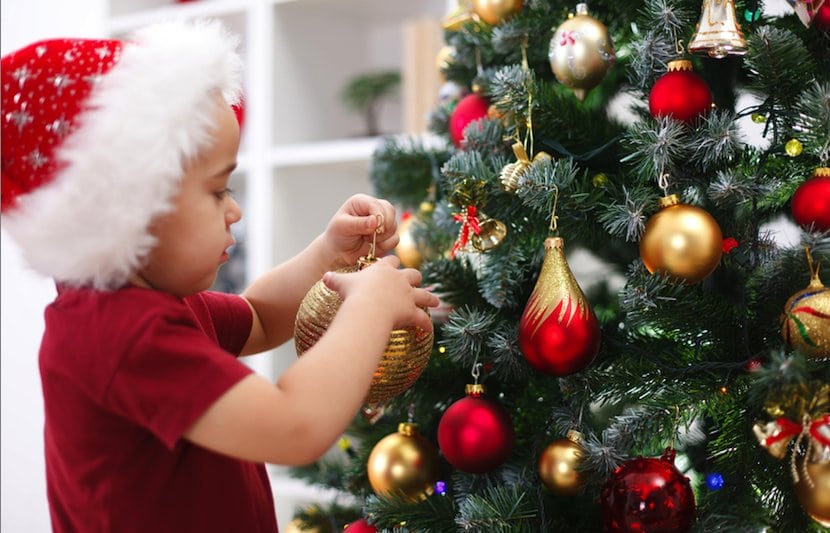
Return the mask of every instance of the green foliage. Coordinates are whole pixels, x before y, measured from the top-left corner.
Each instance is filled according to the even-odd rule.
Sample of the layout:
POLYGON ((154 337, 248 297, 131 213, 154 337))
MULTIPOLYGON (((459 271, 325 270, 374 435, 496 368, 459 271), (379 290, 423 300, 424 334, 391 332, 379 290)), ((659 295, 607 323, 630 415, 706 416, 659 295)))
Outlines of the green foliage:
POLYGON ((595 1, 590 4, 591 15, 607 24, 617 53, 615 65, 582 103, 552 75, 548 58, 551 35, 574 7, 566 1, 526 0, 522 11, 497 27, 474 21, 444 35, 456 52, 443 76, 469 90, 477 84, 500 115, 466 128, 464 145, 457 148, 445 141, 454 102, 444 100, 430 113, 431 142, 389 138, 373 157, 372 182, 377 193, 411 210, 426 200, 431 208, 419 210, 411 230, 425 258, 420 273, 452 312, 436 321, 436 352, 415 386, 382 407, 382 416, 371 423, 358 416, 351 431, 357 445, 344 456, 331 457, 297 474, 358 496, 365 515, 386 531, 601 531, 600 490, 616 467, 636 455, 656 457, 669 445, 678 451, 677 467, 692 480, 697 502, 696 531, 820 531, 795 499, 789 464, 771 457, 753 434, 752 425, 765 417, 770 398, 813 396, 816 385, 830 382, 830 366, 793 351, 780 337, 780 317, 786 299, 807 286, 810 275, 803 246, 810 248, 814 262, 830 263, 830 233, 798 231, 797 243, 777 240, 768 224, 788 222, 790 197, 818 166, 830 165, 830 39, 813 28, 804 28, 793 14, 746 21, 743 12, 757 10, 763 2, 737 2, 737 13, 750 46, 746 56, 721 59, 693 57, 694 68, 711 87, 716 108, 691 125, 649 115, 647 103, 651 88, 692 37, 701 10, 700 0, 595 1), (443 410, 462 397, 475 367, 488 395, 508 410, 516 432, 514 451, 504 465, 483 474, 461 473, 442 461, 442 478, 449 490, 414 504, 372 495, 364 467, 372 446, 410 416, 420 424, 421 434, 434 443, 443 410), (555 234, 565 237, 569 263, 598 317, 602 340, 597 358, 581 373, 559 377, 540 374, 528 364, 519 345, 519 321, 539 275, 545 239, 555 234), (738 246, 724 254, 716 271, 697 285, 647 272, 637 248, 646 223, 665 193, 677 193, 683 202, 705 208, 738 246), (542 449, 572 429, 582 433, 584 492, 574 497, 557 496, 543 486, 536 467, 542 449), (500 247, 484 253, 467 248, 449 257, 462 227, 456 217, 470 207, 505 224, 508 232, 500 247), (523 169, 515 192, 505 191, 501 179, 506 165, 518 162, 511 146, 520 141, 532 161, 523 169), (585 252, 601 262, 602 273, 592 276, 578 268, 585 252), (707 489, 703 479, 710 472, 721 472, 726 483, 719 492, 707 489), (760 139, 745 136, 748 116, 761 116, 760 139), (803 155, 787 156, 783 145, 793 137, 803 142, 803 155))

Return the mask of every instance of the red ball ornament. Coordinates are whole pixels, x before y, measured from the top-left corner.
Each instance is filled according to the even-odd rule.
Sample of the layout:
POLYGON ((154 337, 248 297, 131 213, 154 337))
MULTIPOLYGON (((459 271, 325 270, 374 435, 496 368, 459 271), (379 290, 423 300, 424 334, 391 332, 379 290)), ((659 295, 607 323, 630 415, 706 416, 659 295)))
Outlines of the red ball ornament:
POLYGON ((456 469, 472 473, 481 473, 489 471, 501 465, 511 453, 514 441, 514 429, 509 415, 500 404, 483 397, 484 388, 481 384, 467 385, 466 392, 467 396, 453 403, 444 413, 439 423, 437 437, 440 449, 447 460, 456 469))
POLYGON ((814 14, 812 21, 812 26, 822 32, 830 32, 830 1, 826 0, 825 1, 814 14))
POLYGON ((696 512, 694 496, 688 479, 674 467, 675 450, 666 447, 661 458, 638 458, 627 461, 615 471, 602 489, 601 498, 601 507, 604 530, 610 533, 649 532, 666 532, 681 533, 687 531, 694 521, 696 512))
POLYGON ((534 290, 529 299, 519 323, 519 345, 527 361, 537 370, 543 373, 560 377, 576 373, 588 366, 595 358, 599 350, 601 335, 598 321, 588 301, 569 268, 564 253, 564 239, 556 237, 547 239, 545 243, 546 255, 534 290))
POLYGON ((822 167, 815 170, 812 178, 801 185, 796 191, 791 200, 791 208, 794 219, 801 226, 807 228, 811 226, 815 229, 823 231, 830 229, 830 168, 822 167))
POLYGON ((463 97, 454 108, 450 116, 449 123, 449 132, 451 139, 456 147, 460 146, 464 138, 463 132, 467 125, 472 122, 487 117, 489 107, 489 103, 486 98, 476 93, 472 93, 463 97))
POLYGON ((366 521, 365 519, 361 518, 349 524, 344 528, 344 532, 353 533, 376 533, 377 529, 366 521))
POLYGON ((658 79, 652 88, 649 97, 649 107, 651 115, 656 118, 667 116, 686 123, 692 123, 711 109, 712 99, 711 91, 705 81, 698 75, 693 72, 691 62, 687 60, 676 60, 668 63, 668 72, 658 79))

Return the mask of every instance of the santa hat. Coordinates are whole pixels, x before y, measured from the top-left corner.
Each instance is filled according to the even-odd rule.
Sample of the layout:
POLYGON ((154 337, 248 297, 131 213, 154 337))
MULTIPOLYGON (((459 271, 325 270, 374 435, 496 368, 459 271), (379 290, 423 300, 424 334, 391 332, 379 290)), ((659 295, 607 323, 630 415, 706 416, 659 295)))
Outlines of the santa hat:
POLYGON ((215 96, 220 90, 228 102, 235 105, 239 97, 241 61, 235 51, 237 42, 218 22, 162 23, 140 30, 127 40, 58 39, 38 42, 2 57, 2 223, 34 269, 62 283, 106 290, 122 286, 156 244, 148 229, 152 218, 169 211, 185 166, 209 141, 216 109, 215 96))

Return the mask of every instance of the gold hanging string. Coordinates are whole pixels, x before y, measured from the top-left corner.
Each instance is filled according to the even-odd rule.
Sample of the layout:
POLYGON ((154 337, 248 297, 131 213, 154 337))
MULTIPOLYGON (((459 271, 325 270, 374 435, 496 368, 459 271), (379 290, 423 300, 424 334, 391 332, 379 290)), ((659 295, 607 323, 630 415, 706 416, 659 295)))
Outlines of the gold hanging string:
POLYGON ((678 431, 679 422, 680 416, 680 410, 679 405, 675 405, 676 413, 669 445, 670 448, 674 449, 675 437, 678 431))
POLYGON ((554 185, 554 197, 553 204, 551 212, 551 220, 549 228, 549 233, 554 234, 558 232, 558 217, 556 214, 557 205, 559 193, 559 189, 558 186, 554 185))
POLYGON ((811 254, 810 249, 807 245, 804 245, 809 271, 810 269, 811 278, 817 277, 820 266, 819 264, 814 265, 811 254))
POLYGON ((533 125, 532 120, 533 98, 532 89, 530 81, 530 73, 529 64, 527 56, 527 49, 529 45, 529 35, 525 34, 521 47, 522 57, 522 69, 525 76, 525 86, 528 96, 528 106, 525 137, 523 145, 528 148, 527 153, 534 154, 533 125))
POLYGON ((376 259, 376 240, 377 236, 383 229, 384 221, 384 217, 382 213, 374 214, 378 219, 378 223, 373 233, 372 237, 372 241, 370 245, 369 251, 367 255, 367 260, 371 262, 376 259))

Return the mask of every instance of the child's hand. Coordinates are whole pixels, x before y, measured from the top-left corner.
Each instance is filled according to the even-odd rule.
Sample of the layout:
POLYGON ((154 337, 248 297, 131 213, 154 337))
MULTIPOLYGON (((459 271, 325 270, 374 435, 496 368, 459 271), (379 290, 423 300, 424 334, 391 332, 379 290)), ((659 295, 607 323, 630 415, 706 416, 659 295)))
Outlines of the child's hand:
POLYGON ((381 319, 392 319, 391 329, 416 326, 426 331, 433 331, 433 326, 430 316, 422 309, 426 307, 436 307, 439 303, 438 297, 425 289, 418 288, 421 282, 421 273, 414 269, 398 269, 400 262, 396 256, 387 256, 357 272, 347 273, 327 272, 323 277, 323 281, 328 288, 340 294, 344 301, 344 306, 352 299, 358 300, 356 303, 374 311, 373 316, 366 316, 365 320, 375 320, 375 316, 381 319))
POLYGON ((391 250, 398 244, 397 226, 394 207, 387 201, 364 194, 358 194, 349 198, 334 215, 330 221, 323 235, 328 250, 337 256, 336 266, 347 266, 356 264, 359 257, 367 255, 374 237, 376 244, 375 255, 379 257, 391 250), (377 215, 382 215, 382 226, 378 234, 373 236, 381 221, 377 215))

